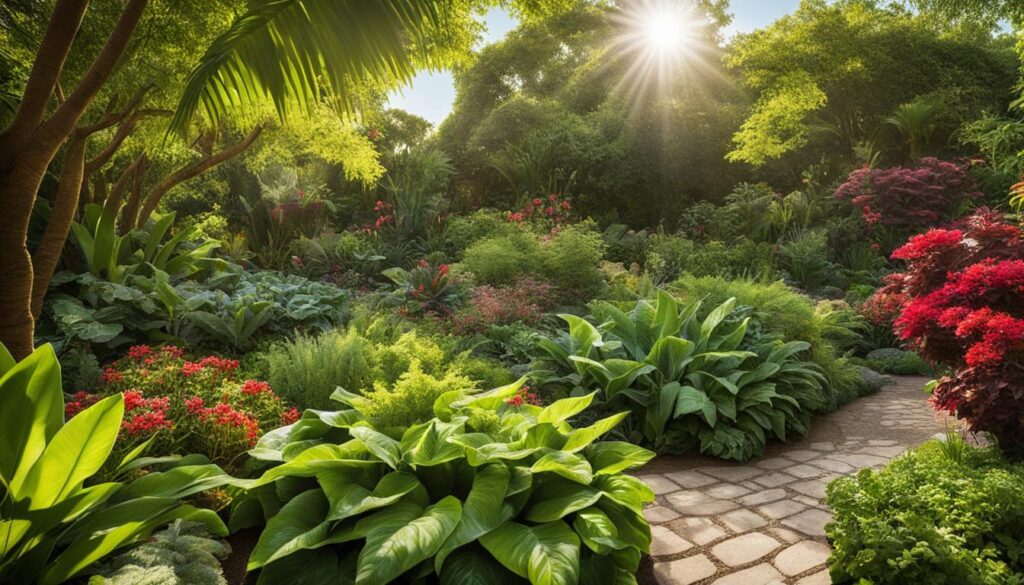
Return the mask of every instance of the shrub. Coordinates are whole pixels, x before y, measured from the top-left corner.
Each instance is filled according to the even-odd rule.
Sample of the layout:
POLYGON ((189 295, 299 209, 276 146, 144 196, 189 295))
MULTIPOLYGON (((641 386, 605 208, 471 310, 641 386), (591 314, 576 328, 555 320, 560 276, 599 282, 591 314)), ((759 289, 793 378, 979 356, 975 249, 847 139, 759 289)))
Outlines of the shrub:
POLYGON ((920 358, 915 352, 902 350, 895 348, 882 348, 868 353, 866 357, 867 364, 873 369, 884 374, 903 375, 934 375, 935 370, 920 358))
POLYGON ((740 237, 727 243, 718 241, 709 242, 705 245, 695 248, 695 253, 684 265, 684 271, 697 276, 718 276, 730 278, 745 278, 765 280, 777 279, 776 254, 771 244, 760 242, 756 242, 745 237, 740 237))
POLYGON ((355 392, 371 387, 374 377, 372 343, 352 330, 334 329, 316 337, 301 335, 292 340, 275 344, 264 355, 269 373, 268 381, 284 398, 306 408, 326 409, 331 407, 330 394, 339 386, 355 392))
POLYGON ((654 279, 658 283, 668 282, 682 275, 687 266, 687 262, 695 255, 695 244, 684 236, 659 233, 652 236, 650 248, 644 260, 644 265, 647 271, 654 279))
POLYGON ((433 264, 422 258, 410 272, 397 266, 383 272, 398 288, 385 299, 389 304, 398 305, 404 315, 420 315, 424 314, 441 315, 448 315, 459 298, 461 288, 452 279, 449 273, 450 268, 448 264, 433 264))
POLYGON ((186 358, 183 351, 173 346, 154 348, 147 346, 132 346, 128 355, 105 368, 97 395, 79 391, 65 407, 68 418, 73 417, 104 396, 123 392, 126 417, 121 425, 116 451, 123 454, 148 441, 154 441, 153 450, 162 456, 182 450, 201 454, 220 464, 235 468, 238 459, 253 445, 262 432, 289 422, 299 415, 296 410, 289 410, 266 382, 238 379, 238 361, 211 356, 193 360, 186 358))
POLYGON ((520 228, 509 222, 506 214, 495 210, 478 210, 467 216, 456 216, 449 219, 445 226, 444 237, 447 242, 453 258, 461 260, 465 251, 478 241, 491 238, 514 236, 520 232, 520 228))
POLYGON ((554 302, 552 286, 530 277, 523 277, 510 286, 496 287, 486 285, 470 289, 468 303, 452 316, 450 327, 453 333, 462 335, 482 332, 493 326, 518 323, 531 324, 538 322, 554 302))
POLYGON ((408 370, 399 376, 397 382, 390 386, 378 382, 372 391, 364 392, 361 409, 366 418, 377 428, 408 427, 432 418, 433 414, 432 408, 435 401, 443 394, 450 391, 466 392, 474 389, 475 385, 472 380, 452 369, 436 377, 424 372, 419 362, 414 359, 411 363, 408 370))
POLYGON ((868 226, 881 226, 902 234, 911 233, 920 229, 938 224, 943 218, 955 217, 964 205, 983 196, 969 172, 968 167, 932 158, 922 158, 915 168, 898 167, 885 169, 862 168, 852 172, 846 182, 838 188, 835 194, 837 198, 847 201, 858 210, 868 226))
POLYGON ((894 461, 881 471, 862 470, 854 477, 837 479, 828 487, 828 503, 834 514, 834 521, 826 528, 834 550, 828 565, 834 582, 868 582, 881 585, 910 583, 979 585, 991 583, 1018 583, 1024 575, 1024 558, 1018 553, 1024 537, 1024 466, 1008 464, 993 450, 967 447, 960 461, 945 456, 939 442, 933 441, 894 461))
POLYGON ((152 531, 176 519, 200 521, 213 535, 226 536, 227 528, 215 513, 180 504, 179 499, 232 482, 219 468, 198 456, 167 465, 167 471, 153 470, 127 484, 122 478, 146 462, 137 458, 145 451, 145 444, 121 458, 111 459, 112 450, 120 432, 126 401, 119 393, 98 401, 65 422, 59 363, 49 344, 17 363, 0 344, 0 440, 0 482, 4 487, 4 505, 0 510, 0 526, 4 526, 4 538, 0 547, 0 582, 57 585, 81 575, 91 565, 124 546, 146 539, 152 531), (105 467, 114 471, 102 484, 97 474, 105 467))
POLYGON ((1024 241, 1021 230, 989 212, 982 211, 964 221, 962 229, 936 229, 915 237, 893 253, 893 257, 908 262, 905 272, 891 276, 879 294, 898 301, 900 313, 894 324, 897 334, 929 362, 955 369, 952 374, 941 379, 934 390, 932 400, 937 409, 957 414, 966 420, 973 431, 993 433, 1003 448, 1012 453, 1024 453, 1024 367, 1024 241))
POLYGON ((365 422, 358 398, 340 392, 337 397, 355 409, 333 413, 306 412, 298 423, 261 439, 262 456, 277 465, 258 478, 248 497, 253 505, 240 505, 232 523, 263 521, 259 501, 268 503, 267 524, 249 560, 249 570, 261 569, 261 581, 290 581, 299 572, 327 581, 403 582, 412 573, 425 580, 452 583, 484 577, 496 583, 510 582, 593 583, 634 579, 641 555, 648 552, 652 535, 641 511, 655 496, 644 483, 622 472, 646 463, 654 454, 627 443, 592 443, 622 419, 617 415, 588 428, 573 429, 567 421, 588 406, 592 396, 568 399, 544 408, 514 401, 522 383, 473 396, 451 391, 433 405, 438 417, 395 434, 384 433, 365 422))
POLYGON ((704 301, 699 316, 706 317, 711 307, 719 306, 730 298, 735 298, 738 305, 752 308, 754 321, 762 332, 792 341, 799 340, 811 344, 808 356, 822 371, 828 380, 825 390, 823 406, 826 410, 833 410, 870 390, 870 386, 862 384, 856 368, 841 357, 858 342, 858 333, 862 328, 861 320, 850 309, 827 302, 816 303, 781 281, 769 284, 741 279, 732 280, 728 278, 684 276, 672 285, 673 292, 686 302, 704 301))
POLYGON ((786 271, 793 282, 803 290, 814 292, 827 285, 840 285, 844 283, 836 277, 841 270, 828 260, 828 247, 827 234, 821 230, 800 230, 787 241, 780 245, 779 250, 780 267, 786 271))
POLYGON ((202 526, 177 520, 167 529, 156 533, 147 541, 140 545, 102 565, 99 574, 90 578, 89 585, 227 585, 220 563, 230 554, 231 548, 226 542, 212 539, 202 526))
POLYGON ((476 283, 491 285, 511 285, 517 278, 529 275, 540 275, 542 270, 541 247, 537 237, 528 232, 520 231, 513 234, 479 240, 467 248, 462 263, 463 267, 474 275, 476 283))
POLYGON ((546 280, 552 283, 563 297, 571 301, 584 302, 593 298, 599 291, 604 282, 599 267, 605 251, 605 243, 591 222, 559 227, 544 241, 542 251, 542 274, 546 280))
POLYGON ((668 293, 659 290, 656 305, 642 299, 629 314, 608 303, 594 304, 598 328, 579 316, 561 315, 570 327, 559 339, 544 339, 539 344, 550 355, 549 368, 535 375, 546 390, 574 394, 599 389, 606 408, 628 408, 632 413, 627 426, 630 440, 642 439, 661 452, 682 452, 699 445, 700 452, 743 462, 763 452, 769 434, 785 441, 788 436, 806 433, 811 411, 820 407, 822 376, 814 366, 795 357, 811 347, 803 341, 753 343, 747 338, 751 318, 739 319, 733 315, 735 300, 731 298, 702 319, 696 318, 700 302, 681 307, 668 293))

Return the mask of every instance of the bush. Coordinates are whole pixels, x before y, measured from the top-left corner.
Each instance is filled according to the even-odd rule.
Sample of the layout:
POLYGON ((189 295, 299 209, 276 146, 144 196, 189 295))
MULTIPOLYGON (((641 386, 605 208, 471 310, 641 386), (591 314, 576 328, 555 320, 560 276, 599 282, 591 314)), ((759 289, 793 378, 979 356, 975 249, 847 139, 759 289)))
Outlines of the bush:
POLYGON ((517 226, 509 221, 506 213, 494 210, 478 210, 469 215, 463 216, 456 216, 449 219, 445 226, 444 237, 454 259, 461 260, 465 251, 480 240, 498 237, 513 237, 520 231, 517 226))
POLYGON ((900 313, 894 324, 897 334, 930 363, 954 369, 952 374, 939 380, 931 400, 937 409, 956 414, 967 421, 972 431, 992 433, 1007 452, 1024 454, 1024 299, 1024 233, 1016 226, 1005 223, 998 214, 982 211, 965 220, 961 229, 936 229, 910 239, 908 243, 894 252, 893 257, 908 262, 905 272, 889 277, 887 286, 878 292, 897 306, 900 313))
POLYGON ((474 275, 476 283, 496 286, 513 284, 517 278, 529 275, 541 275, 543 265, 540 241, 533 234, 525 231, 519 231, 513 234, 479 240, 467 249, 462 262, 463 268, 474 275))
POLYGON ((699 445, 700 452, 742 462, 762 453, 770 434, 781 440, 807 432, 811 411, 820 408, 823 378, 814 366, 796 358, 811 346, 803 341, 761 343, 747 332, 753 321, 734 314, 735 299, 729 299, 703 319, 698 319, 699 302, 682 307, 667 293, 659 290, 656 305, 642 299, 629 314, 608 303, 594 304, 596 327, 581 317, 561 315, 570 327, 558 339, 544 339, 539 344, 551 357, 535 376, 545 391, 575 395, 599 389, 605 408, 631 410, 626 436, 633 441, 641 440, 663 452, 682 452, 699 445))
POLYGON ((452 316, 450 326, 453 333, 463 335, 483 332, 493 326, 508 325, 516 323, 531 324, 538 322, 553 305, 555 301, 551 285, 526 276, 511 286, 495 287, 486 285, 470 289, 468 303, 452 316))
POLYGON ((641 511, 655 496, 644 483, 622 472, 645 464, 654 454, 627 443, 595 442, 622 418, 617 415, 585 429, 575 429, 566 421, 588 407, 592 396, 568 399, 543 408, 522 401, 521 383, 478 395, 447 393, 433 405, 437 417, 401 432, 388 433, 369 425, 361 411, 366 401, 339 392, 337 398, 355 408, 335 413, 306 412, 300 421, 261 440, 262 456, 276 465, 258 479, 232 522, 267 523, 247 565, 267 582, 288 582, 300 571, 315 572, 323 582, 363 581, 380 584, 405 581, 411 572, 430 582, 454 583, 486 577, 497 584, 520 581, 566 583, 630 582, 637 572, 641 556, 648 553, 652 535, 641 511))
POLYGON ((424 373, 420 363, 414 359, 406 372, 400 375, 396 383, 390 386, 378 382, 372 390, 364 393, 362 412, 375 427, 384 429, 394 427, 405 428, 432 418, 433 414, 432 408, 435 401, 443 394, 450 391, 466 392, 475 389, 475 384, 471 379, 452 369, 437 377, 424 373))
POLYGON ((568 300, 583 303, 595 297, 604 282, 599 267, 605 251, 604 241, 591 223, 582 223, 563 227, 553 231, 549 239, 544 242, 542 250, 541 271, 542 275, 557 288, 559 293, 568 300))
POLYGON ((882 348, 868 353, 866 357, 867 365, 873 369, 884 374, 903 375, 935 375, 935 370, 920 358, 915 352, 902 350, 895 348, 882 348))
POLYGON ((947 584, 980 585, 994 583, 1019 583, 1024 577, 1024 559, 1019 552, 1024 536, 1024 465, 1006 463, 994 450, 965 447, 959 460, 947 456, 938 442, 934 441, 894 461, 881 471, 862 470, 854 477, 837 479, 828 487, 828 503, 834 514, 834 521, 826 528, 834 550, 828 565, 834 582, 868 582, 880 585, 913 583, 942 585, 947 584))
POLYGON ((262 432, 293 421, 299 415, 295 409, 288 409, 267 382, 240 380, 237 373, 239 361, 210 356, 194 360, 187 359, 183 351, 173 346, 154 348, 147 346, 132 346, 127 356, 106 367, 101 377, 103 383, 96 394, 78 392, 64 409, 70 419, 105 396, 123 392, 125 414, 115 451, 122 456, 146 441, 154 441, 150 449, 160 456, 177 452, 198 453, 217 463, 233 468, 238 465, 238 458, 251 448, 262 432))
POLYGON ((740 279, 734 280, 718 277, 706 277, 684 276, 672 285, 673 292, 686 302, 703 300, 701 316, 706 316, 712 307, 718 306, 733 297, 738 305, 752 308, 754 321, 763 333, 779 336, 783 339, 804 341, 810 344, 809 357, 822 371, 828 380, 825 390, 823 406, 826 410, 833 410, 855 398, 870 391, 870 386, 863 385, 855 367, 841 356, 854 347, 859 338, 858 333, 862 328, 862 322, 852 310, 827 302, 817 303, 780 281, 768 284, 740 279))
POLYGON ((933 158, 923 158, 915 168, 898 167, 885 169, 862 168, 852 172, 847 181, 837 189, 835 196, 850 203, 859 212, 869 227, 879 226, 904 235, 937 224, 944 218, 956 217, 962 211, 964 205, 983 197, 967 167, 933 158))
POLYGON ((199 525, 178 520, 167 529, 154 534, 151 539, 102 565, 99 574, 90 578, 89 585, 227 585, 220 563, 231 553, 231 548, 226 542, 210 538, 208 533, 199 525))
POLYGON ((305 408, 327 409, 331 407, 330 394, 339 386, 355 393, 372 386, 375 373, 372 365, 374 348, 370 341, 351 330, 334 329, 316 337, 301 335, 292 340, 275 344, 263 355, 269 372, 268 381, 283 397, 305 408))

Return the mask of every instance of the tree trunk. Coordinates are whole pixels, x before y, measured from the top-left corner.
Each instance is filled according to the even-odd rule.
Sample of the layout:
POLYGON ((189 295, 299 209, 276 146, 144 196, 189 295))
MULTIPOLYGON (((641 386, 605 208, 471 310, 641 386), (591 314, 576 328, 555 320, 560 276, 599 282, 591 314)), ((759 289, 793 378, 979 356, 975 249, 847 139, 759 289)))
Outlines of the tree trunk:
POLYGON ((79 119, 102 87, 127 46, 145 7, 147 0, 128 0, 108 40, 73 91, 58 106, 51 116, 44 120, 46 109, 55 90, 67 56, 88 5, 88 0, 58 0, 31 71, 24 94, 11 124, 0 136, 0 206, 4 211, 4 221, 0 222, 0 248, 4 253, 4 261, 0 263, 0 340, 17 360, 32 353, 34 346, 34 321, 32 308, 34 271, 27 244, 28 225, 42 179, 56 152, 72 133, 79 119))

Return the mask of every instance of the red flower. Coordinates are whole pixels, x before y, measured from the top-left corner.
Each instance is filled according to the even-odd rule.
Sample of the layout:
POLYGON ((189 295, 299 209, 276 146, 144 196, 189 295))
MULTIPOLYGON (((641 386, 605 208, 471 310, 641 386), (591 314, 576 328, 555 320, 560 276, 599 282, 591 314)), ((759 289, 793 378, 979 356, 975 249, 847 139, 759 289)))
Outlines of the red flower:
POLYGON ((182 374, 187 377, 198 373, 202 371, 203 367, 200 363, 186 361, 183 365, 181 369, 182 374))
POLYGON ((295 408, 293 407, 282 413, 281 418, 282 425, 287 425, 292 424, 300 419, 301 413, 295 408))
POLYGON ((136 345, 129 348, 128 355, 131 359, 140 360, 151 355, 153 352, 151 347, 147 345, 136 345))
POLYGON ((269 394, 273 394, 271 387, 267 382, 252 380, 248 380, 243 383, 241 390, 243 394, 252 395, 269 394))
POLYGON ((186 399, 185 404, 187 409, 190 414, 197 415, 201 413, 204 409, 204 402, 202 398, 198 396, 193 396, 192 398, 186 399))
POLYGON ((293 266, 298 267, 304 266, 303 265, 303 261, 300 256, 294 255, 291 258, 291 262, 293 266))
POLYGON ((535 207, 539 207, 543 205, 543 200, 540 198, 535 198, 531 201, 535 207))

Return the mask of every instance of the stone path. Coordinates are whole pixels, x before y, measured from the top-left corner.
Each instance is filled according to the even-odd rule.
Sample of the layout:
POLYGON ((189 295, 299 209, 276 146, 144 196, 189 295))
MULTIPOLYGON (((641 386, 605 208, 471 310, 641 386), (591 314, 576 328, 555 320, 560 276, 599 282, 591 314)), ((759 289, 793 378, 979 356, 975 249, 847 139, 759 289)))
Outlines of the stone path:
POLYGON ((921 390, 927 379, 904 377, 875 395, 860 399, 831 414, 815 418, 809 436, 797 442, 772 444, 763 457, 741 466, 703 457, 660 457, 639 472, 640 477, 657 493, 657 501, 644 511, 652 526, 654 571, 660 585, 826 585, 831 583, 825 563, 829 555, 824 526, 832 518, 824 503, 826 485, 833 479, 866 467, 878 468, 908 448, 943 432, 948 421, 931 410, 921 390))

